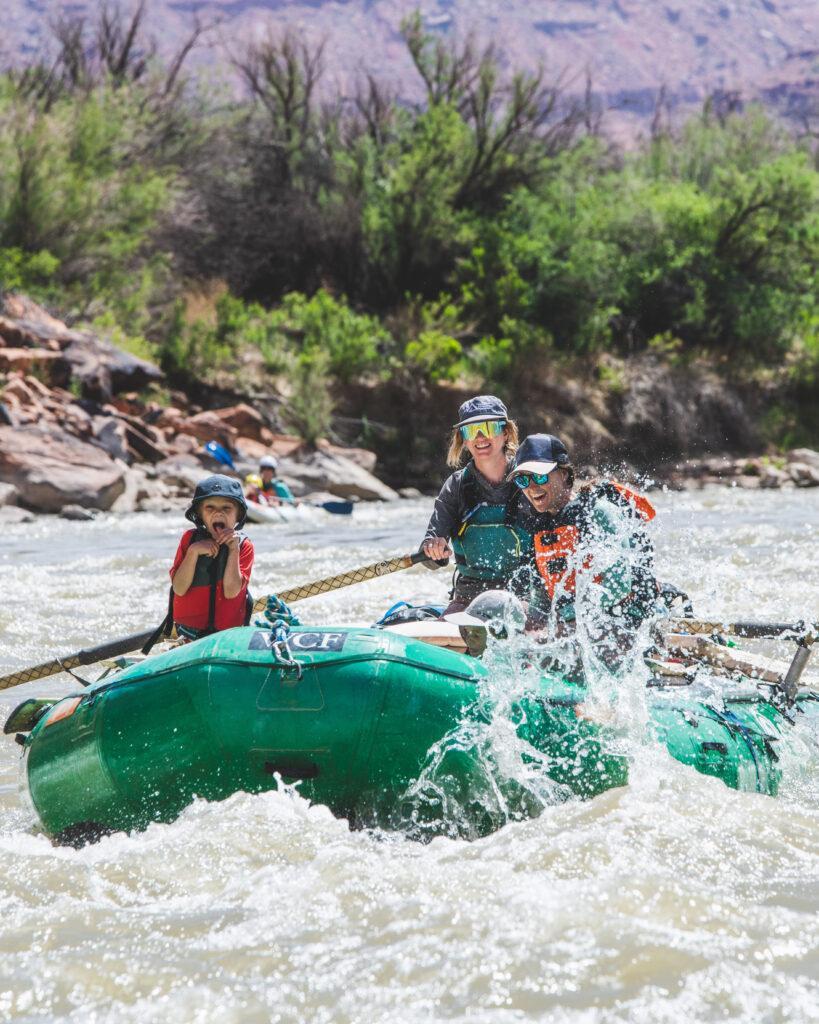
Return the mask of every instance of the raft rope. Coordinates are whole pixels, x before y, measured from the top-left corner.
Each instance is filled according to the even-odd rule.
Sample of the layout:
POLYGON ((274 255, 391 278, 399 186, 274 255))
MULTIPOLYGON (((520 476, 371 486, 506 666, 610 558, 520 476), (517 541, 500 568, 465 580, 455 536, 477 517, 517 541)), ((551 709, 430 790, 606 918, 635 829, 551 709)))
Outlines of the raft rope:
POLYGON ((274 629, 274 639, 271 648, 275 662, 290 671, 294 671, 297 679, 301 679, 303 674, 303 667, 293 656, 289 645, 290 629, 288 625, 284 624, 274 629))
POLYGON ((275 662, 283 668, 295 672, 296 678, 301 680, 303 673, 303 667, 294 657, 290 647, 291 628, 295 625, 301 625, 300 621, 284 601, 272 594, 267 600, 265 608, 264 619, 260 619, 255 622, 257 627, 270 630, 274 634, 270 649, 275 662))

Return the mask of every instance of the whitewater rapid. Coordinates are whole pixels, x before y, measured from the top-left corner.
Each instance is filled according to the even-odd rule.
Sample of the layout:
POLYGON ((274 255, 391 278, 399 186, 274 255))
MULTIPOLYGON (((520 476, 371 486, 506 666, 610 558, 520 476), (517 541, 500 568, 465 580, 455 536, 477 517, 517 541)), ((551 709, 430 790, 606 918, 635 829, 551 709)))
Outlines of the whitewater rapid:
MULTIPOLYGON (((102 1022, 493 1022, 542 1021, 571 1024, 675 1022, 809 1022, 819 1020, 819 738, 807 735, 786 768, 779 798, 735 792, 672 761, 657 746, 634 746, 630 785, 587 802, 560 800, 533 820, 511 824, 477 842, 438 838, 424 845, 390 833, 357 832, 290 790, 191 806, 176 822, 130 836, 116 835, 79 850, 56 848, 32 830, 16 793, 19 747, 7 736, 0 747, 0 1020, 102 1022)), ((51 518, 5 529, 1 539, 0 672, 159 623, 167 599, 167 570, 184 523, 181 516, 142 515, 78 524, 51 518)), ((725 488, 689 494, 655 494, 658 574, 687 590, 703 618, 819 619, 819 492, 745 492, 725 488)), ((249 527, 258 554, 252 589, 257 595, 416 548, 429 512, 429 502, 358 507, 351 521, 331 520, 319 527, 249 527)), ((394 600, 444 599, 447 576, 419 568, 301 603, 297 611, 307 623, 372 623, 394 600)), ((77 686, 64 676, 0 693, 0 718, 26 696, 64 693, 77 686)))

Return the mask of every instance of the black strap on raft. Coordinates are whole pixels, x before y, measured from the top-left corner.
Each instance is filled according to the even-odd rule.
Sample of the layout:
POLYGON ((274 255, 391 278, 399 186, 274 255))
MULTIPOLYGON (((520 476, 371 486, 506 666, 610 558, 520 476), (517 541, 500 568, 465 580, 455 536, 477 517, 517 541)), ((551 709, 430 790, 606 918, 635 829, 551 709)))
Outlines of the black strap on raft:
MULTIPOLYGON (((202 631, 197 630, 197 639, 214 633, 218 581, 224 573, 224 568, 227 557, 224 547, 212 561, 209 571, 209 598, 207 627, 202 631)), ((169 590, 168 609, 165 617, 156 630, 141 649, 141 653, 147 655, 155 644, 162 638, 166 639, 170 638, 175 624, 173 614, 174 592, 172 584, 169 590)), ((246 598, 246 603, 243 623, 246 627, 250 621, 253 611, 254 600, 248 591, 246 598)), ((240 543, 240 551, 247 538, 243 537, 240 543)), ((199 539, 195 533, 191 543, 199 539)))
POLYGON ((478 485, 470 466, 468 464, 462 472, 461 483, 460 498, 462 507, 465 511, 462 520, 462 524, 467 521, 473 510, 482 502, 478 485))
MULTIPOLYGON (((482 498, 480 488, 471 464, 465 467, 462 475, 460 497, 462 507, 466 510, 463 515, 459 529, 465 525, 477 509, 491 503, 482 498)), ((519 488, 514 488, 506 503, 505 510, 504 525, 513 525, 516 520, 516 514, 521 493, 519 488)))
POLYGON ((169 589, 168 608, 166 615, 156 630, 148 639, 141 649, 142 654, 147 655, 156 643, 162 638, 166 639, 170 637, 174 625, 173 612, 174 591, 172 585, 169 589))
POLYGON ((226 554, 223 558, 223 552, 227 550, 221 547, 215 559, 213 559, 209 568, 209 592, 208 619, 203 635, 209 635, 214 632, 215 624, 216 601, 217 593, 217 586, 220 575, 219 571, 221 562, 223 563, 222 570, 222 576, 224 573, 224 563, 226 563, 226 554))
MULTIPOLYGON (((460 496, 461 505, 464 510, 461 517, 461 521, 455 534, 460 537, 465 530, 472 516, 487 503, 481 499, 477 482, 468 465, 462 472, 460 496)), ((454 555, 454 561, 456 565, 466 564, 466 560, 463 555, 455 550, 454 555)))

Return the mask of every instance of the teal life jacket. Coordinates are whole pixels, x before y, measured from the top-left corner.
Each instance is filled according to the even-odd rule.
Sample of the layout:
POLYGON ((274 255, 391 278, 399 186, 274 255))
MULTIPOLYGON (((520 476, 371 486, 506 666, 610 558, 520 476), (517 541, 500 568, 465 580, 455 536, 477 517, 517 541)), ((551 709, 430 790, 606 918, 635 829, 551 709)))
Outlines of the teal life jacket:
POLYGON ((518 494, 513 494, 505 504, 492 504, 481 500, 479 488, 471 467, 467 465, 462 478, 462 497, 465 510, 463 520, 451 540, 454 558, 459 575, 473 579, 497 581, 499 588, 504 588, 514 573, 519 569, 533 542, 533 536, 517 522, 518 494))
POLYGON ((276 478, 266 485, 261 488, 261 492, 265 494, 273 494, 280 499, 291 504, 295 504, 295 498, 291 490, 285 481, 276 478))

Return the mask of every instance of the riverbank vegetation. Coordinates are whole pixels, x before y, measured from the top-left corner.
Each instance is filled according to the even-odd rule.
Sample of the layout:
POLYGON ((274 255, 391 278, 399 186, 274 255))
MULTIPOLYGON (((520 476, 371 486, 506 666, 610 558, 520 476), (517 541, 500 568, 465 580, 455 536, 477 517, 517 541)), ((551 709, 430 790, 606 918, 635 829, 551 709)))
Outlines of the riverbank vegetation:
MULTIPOLYGON (((814 408, 819 375, 819 175, 814 141, 795 138, 758 109, 730 110, 709 101, 699 117, 672 131, 659 115, 650 137, 626 153, 612 144, 591 99, 574 100, 546 73, 505 73, 492 50, 427 36, 417 16, 402 29, 424 94, 415 105, 397 100, 384 82, 365 77, 354 97, 331 101, 322 76, 322 49, 293 36, 271 37, 232 55, 232 71, 245 88, 207 86, 185 68, 198 31, 173 58, 162 62, 144 36, 140 7, 130 20, 104 9, 96 24, 68 21, 56 26, 53 52, 0 74, 0 288, 23 288, 73 320, 106 328, 119 342, 158 361, 174 385, 191 388, 202 383, 260 392, 283 380, 284 412, 311 439, 328 429, 333 402, 313 398, 356 381, 399 380, 411 395, 440 381, 463 381, 476 388, 512 388, 536 366, 584 362, 617 389, 617 361, 648 351, 669 362, 703 360, 749 378, 777 376, 797 399, 814 408)), ((809 442, 819 437, 819 424, 774 405, 766 428, 774 441, 809 442)))

